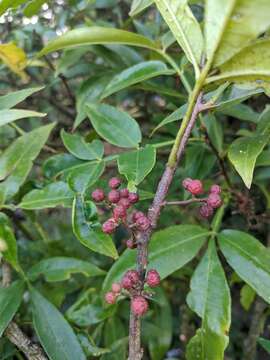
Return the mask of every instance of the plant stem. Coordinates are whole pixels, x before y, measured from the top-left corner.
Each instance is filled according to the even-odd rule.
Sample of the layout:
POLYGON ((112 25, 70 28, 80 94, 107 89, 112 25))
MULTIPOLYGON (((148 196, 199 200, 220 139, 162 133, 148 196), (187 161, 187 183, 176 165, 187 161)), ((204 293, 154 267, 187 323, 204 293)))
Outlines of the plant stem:
POLYGON ((192 198, 192 199, 180 201, 169 201, 171 202, 164 201, 162 205, 164 206, 171 205, 185 206, 190 204, 195 203, 206 202, 207 200, 207 198, 192 198))
MULTIPOLYGON (((157 224, 160 214, 162 208, 176 169, 179 162, 183 155, 189 138, 196 121, 198 115, 202 109, 202 105, 201 101, 202 97, 201 88, 203 84, 204 78, 200 78, 190 96, 190 100, 188 108, 177 135, 164 172, 158 185, 153 202, 148 211, 148 215, 151 225, 150 229, 139 233, 137 239, 137 268, 140 278, 139 295, 143 290, 145 274, 148 261, 148 245, 151 235, 157 224)), ((141 360, 143 355, 143 351, 141 347, 141 320, 131 312, 130 315, 129 351, 129 360, 141 360)))
MULTIPOLYGON (((4 333, 11 343, 12 343, 25 355, 28 360, 48 360, 42 349, 39 345, 32 342, 23 332, 17 324, 12 320, 7 327, 4 333)), ((12 279, 11 268, 8 263, 4 261, 2 264, 2 287, 8 287, 11 283, 12 279)))

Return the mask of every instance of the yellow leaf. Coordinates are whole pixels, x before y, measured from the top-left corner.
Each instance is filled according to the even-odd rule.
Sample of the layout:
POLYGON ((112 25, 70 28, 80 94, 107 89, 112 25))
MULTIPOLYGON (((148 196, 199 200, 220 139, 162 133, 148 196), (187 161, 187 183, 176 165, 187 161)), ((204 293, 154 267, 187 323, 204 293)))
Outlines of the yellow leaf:
POLYGON ((22 70, 26 67, 27 63, 27 58, 25 53, 24 50, 18 47, 13 43, 8 43, 6 44, 0 44, 0 58, 3 62, 5 64, 15 73, 22 77, 22 78, 26 79, 27 77, 26 73, 22 70))

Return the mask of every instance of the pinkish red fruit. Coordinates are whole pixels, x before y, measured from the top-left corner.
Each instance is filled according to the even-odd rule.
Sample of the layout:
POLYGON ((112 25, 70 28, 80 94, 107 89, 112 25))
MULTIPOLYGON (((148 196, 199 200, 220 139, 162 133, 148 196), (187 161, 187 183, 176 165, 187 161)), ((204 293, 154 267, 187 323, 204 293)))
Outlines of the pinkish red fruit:
POLYGON ((108 194, 108 200, 112 203, 118 203, 118 202, 120 199, 120 195, 119 191, 115 190, 111 190, 108 194))
POLYGON ((113 283, 112 286, 112 292, 118 294, 121 292, 121 284, 119 283, 113 283))
POLYGON ((132 279, 128 277, 125 274, 123 278, 122 277, 121 285, 124 289, 129 290, 133 287, 134 284, 133 283, 132 279))
POLYGON ((125 275, 125 276, 129 277, 132 281, 135 286, 138 283, 139 279, 139 274, 137 270, 128 270, 125 275))
POLYGON ((120 186, 121 182, 121 180, 119 178, 115 177, 114 177, 110 179, 109 182, 109 187, 112 189, 116 189, 120 186))
POLYGON ((132 218, 133 222, 136 222, 140 217, 144 217, 146 215, 141 211, 136 211, 132 214, 132 218))
POLYGON ((136 221, 136 224, 139 230, 144 231, 148 230, 150 227, 150 223, 149 219, 145 216, 143 216, 139 217, 136 221))
POLYGON ((102 227, 102 231, 107 234, 112 234, 115 230, 117 226, 117 224, 114 219, 110 218, 112 219, 109 219, 103 223, 102 227))
POLYGON ((138 202, 139 200, 139 195, 136 193, 129 193, 128 199, 131 204, 134 204, 138 202))
POLYGON ((117 205, 113 210, 113 215, 115 220, 117 221, 125 219, 127 214, 126 209, 125 207, 121 205, 117 205))
POLYGON ((116 294, 113 293, 113 292, 109 292, 105 294, 105 301, 109 304, 114 304, 116 301, 116 294))
POLYGON ((131 239, 131 238, 127 240, 126 243, 127 248, 132 249, 136 248, 136 244, 133 239, 131 239))
POLYGON ((120 205, 126 208, 127 209, 129 208, 131 204, 130 203, 130 202, 128 198, 121 198, 118 203, 118 205, 120 205))
POLYGON ((182 186, 187 190, 189 185, 193 180, 191 178, 187 178, 182 181, 182 186))
POLYGON ((202 193, 203 191, 203 186, 201 181, 199 180, 193 180, 188 184, 186 189, 192 194, 194 195, 198 195, 202 193))
POLYGON ((204 218, 208 218, 212 216, 213 214, 213 208, 207 204, 203 204, 205 205, 202 205, 199 211, 200 215, 204 218))
POLYGON ((213 208, 217 208, 221 206, 222 204, 222 200, 220 196, 218 194, 214 193, 210 193, 210 195, 209 195, 207 200, 207 204, 213 208))
POLYGON ((122 189, 120 190, 120 194, 121 198, 128 198, 129 196, 129 192, 127 188, 122 189))
POLYGON ((147 301, 144 297, 140 296, 135 296, 131 301, 131 307, 133 314, 139 316, 143 316, 147 311, 149 306, 147 301))
POLYGON ((92 199, 96 202, 100 202, 104 200, 105 199, 105 195, 103 190, 101 189, 97 189, 93 191, 92 194, 92 199))
POLYGON ((210 189, 210 193, 220 194, 221 192, 221 187, 219 185, 215 184, 213 185, 212 185, 210 189))
POLYGON ((154 269, 152 269, 148 271, 146 277, 146 282, 150 287, 154 287, 159 286, 160 282, 160 276, 158 272, 154 269))

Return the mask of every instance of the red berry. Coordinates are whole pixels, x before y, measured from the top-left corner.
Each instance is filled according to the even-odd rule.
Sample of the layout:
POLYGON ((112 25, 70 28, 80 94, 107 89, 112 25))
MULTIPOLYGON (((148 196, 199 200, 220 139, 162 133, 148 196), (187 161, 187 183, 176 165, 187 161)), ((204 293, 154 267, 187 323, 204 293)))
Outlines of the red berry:
POLYGON ((109 292, 105 294, 105 301, 109 304, 114 304, 116 300, 116 296, 113 292, 109 292))
POLYGON ((158 272, 154 269, 152 269, 147 272, 146 280, 147 284, 151 287, 155 287, 159 285, 160 283, 160 276, 158 272))
POLYGON ((127 290, 131 289, 133 287, 133 283, 132 279, 126 276, 125 275, 122 279, 121 284, 122 287, 127 290))
POLYGON ((199 180, 192 180, 189 184, 188 182, 187 189, 190 193, 194 195, 198 195, 202 193, 203 191, 203 186, 201 181, 199 180))
POLYGON ((141 217, 144 217, 145 216, 143 212, 141 211, 135 211, 132 215, 132 221, 135 222, 141 217))
POLYGON ((139 195, 136 193, 129 193, 128 199, 132 205, 133 204, 134 204, 138 202, 139 200, 139 195))
POLYGON ((120 190, 120 194, 121 198, 128 198, 129 196, 129 192, 127 188, 122 189, 120 190))
POLYGON ((221 192, 221 187, 219 185, 213 184, 215 185, 212 185, 210 189, 210 193, 220 194, 221 192))
POLYGON ((118 294, 121 292, 121 284, 117 283, 113 283, 112 286, 112 292, 118 294))
POLYGON ((115 190, 111 190, 108 194, 108 200, 112 203, 118 203, 118 202, 120 199, 120 195, 119 191, 115 190))
POLYGON ((132 249, 136 248, 136 244, 133 239, 131 239, 131 238, 127 240, 126 243, 127 248, 132 249))
POLYGON ((128 270, 125 275, 125 276, 129 277, 132 281, 135 286, 138 283, 139 279, 139 274, 137 270, 128 270))
POLYGON ((217 208, 221 206, 222 204, 222 200, 220 196, 218 194, 214 193, 210 193, 210 195, 209 195, 207 200, 207 204, 213 208, 217 208))
POLYGON ((97 189, 93 191, 92 194, 92 199, 96 202, 100 202, 104 200, 105 199, 105 195, 103 190, 101 189, 97 189))
POLYGON ((116 189, 120 186, 121 182, 121 180, 119 178, 115 177, 114 177, 110 179, 109 182, 109 187, 112 189, 116 189))
POLYGON ((143 316, 147 311, 149 306, 147 301, 144 297, 140 296, 136 296, 132 299, 131 303, 131 307, 133 314, 134 314, 138 316, 143 316))
POLYGON ((117 205, 113 210, 113 215, 115 220, 117 221, 125 219, 127 214, 126 209, 125 207, 121 205, 117 205))
POLYGON ((203 205, 202 205, 199 211, 200 215, 204 218, 207 218, 212 216, 213 214, 213 208, 210 206, 206 204, 205 204, 203 205))
POLYGON ((191 178, 187 178, 182 181, 182 186, 186 189, 188 189, 188 185, 193 181, 191 178))
POLYGON ((131 204, 128 198, 121 198, 118 203, 118 205, 120 205, 126 208, 127 209, 129 208, 131 204))
POLYGON ((102 226, 102 230, 104 233, 111 234, 114 232, 117 226, 117 224, 114 219, 108 219, 108 220, 104 222, 102 226))
POLYGON ((148 230, 150 226, 150 222, 148 218, 146 216, 142 216, 140 217, 136 220, 136 224, 139 230, 144 231, 148 230))

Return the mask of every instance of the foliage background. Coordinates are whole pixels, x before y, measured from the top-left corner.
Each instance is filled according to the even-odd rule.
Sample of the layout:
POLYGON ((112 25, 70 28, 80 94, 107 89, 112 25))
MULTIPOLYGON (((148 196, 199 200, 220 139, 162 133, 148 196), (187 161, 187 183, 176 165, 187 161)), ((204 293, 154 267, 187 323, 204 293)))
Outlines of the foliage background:
MULTIPOLYGON (((50 2, 38 1, 18 1, 18 7, 3 14, 0 19, 1 43, 13 42, 24 51, 27 59, 22 69, 12 68, 11 61, 0 63, 0 90, 2 95, 27 87, 45 86, 42 90, 22 102, 19 107, 48 114, 43 118, 33 117, 17 122, 21 129, 28 132, 42 125, 57 122, 46 146, 35 161, 31 173, 15 198, 14 203, 18 204, 24 195, 33 189, 41 189, 53 179, 50 158, 59 153, 66 153, 60 134, 61 130, 71 131, 75 120, 82 116, 83 104, 93 101, 110 78, 126 68, 143 60, 160 60, 159 56, 146 50, 119 45, 93 45, 51 54, 38 60, 33 57, 48 41, 72 28, 96 25, 124 29, 136 32, 158 41, 168 29, 153 5, 139 16, 129 17, 131 2, 110 0, 84 1, 69 1, 58 0, 50 2)), ((104 309, 101 298, 102 277, 86 277, 81 274, 75 274, 60 282, 47 282, 41 277, 34 284, 42 294, 62 311, 78 335, 89 359, 96 356, 105 359, 126 359, 129 309, 127 299, 111 310, 104 309)), ((113 263, 110 258, 91 252, 78 242, 71 230, 71 208, 56 208, 37 211, 4 209, 4 213, 9 216, 16 236, 20 263, 25 272, 42 259, 57 256, 66 256, 88 261, 107 272, 113 263)), ((147 347, 146 358, 157 360, 162 359, 184 359, 185 346, 200 324, 199 318, 189 310, 186 301, 191 276, 201 257, 200 253, 192 261, 162 282, 162 286, 157 292, 157 302, 144 320, 143 340, 147 347)), ((149 137, 153 129, 163 119, 187 101, 187 93, 177 75, 158 77, 113 95, 106 102, 127 111, 138 121, 145 137, 144 143, 157 143, 173 140, 179 125, 175 122, 161 128, 153 137, 149 137)), ((269 190, 270 152, 267 146, 258 161, 255 171, 254 184, 249 193, 225 155, 225 166, 234 185, 244 196, 243 204, 233 202, 227 207, 222 226, 250 232, 265 245, 269 244, 269 217, 270 195, 269 190)), ((208 114, 205 120, 209 136, 220 154, 226 154, 228 147, 236 137, 242 135, 249 136, 255 130, 255 121, 266 108, 269 100, 265 94, 258 94, 243 102, 208 114)), ((217 157, 207 142, 203 128, 198 127, 194 132, 185 157, 184 166, 178 169, 170 194, 170 199, 182 199, 185 195, 180 185, 183 177, 200 178, 208 186, 214 181, 223 182, 217 157)), ((232 321, 230 345, 226 353, 226 359, 243 359, 244 344, 258 305, 253 293, 222 259, 232 293, 232 321)), ((204 224, 193 207, 181 209, 175 207, 164 210, 159 227, 185 223, 204 224)), ((169 147, 158 148, 158 160, 152 172, 141 184, 141 189, 151 195, 161 174, 169 152, 169 147)), ((30 337, 36 338, 31 325, 31 313, 27 293, 15 319, 30 337)), ((18 128, 6 125, 0 128, 0 151, 4 150, 17 136, 18 128)), ((193 83, 192 70, 177 45, 173 43, 169 53, 182 64, 188 83, 193 83)), ((0 341, 0 359, 23 358, 4 336, 0 341)), ((88 141, 99 138, 89 121, 83 121, 78 131, 88 141)), ((103 184, 111 176, 117 174, 116 164, 110 161, 99 184, 103 184)), ((261 320, 266 323, 261 334, 266 338, 270 337, 269 310, 265 310, 261 320)), ((203 16, 203 4, 199 1, 189 1, 199 22, 203 16)), ((123 251, 125 234, 119 231, 114 239, 119 252, 123 251)), ((115 146, 105 143, 105 156, 124 151, 115 146)), ((269 358, 266 351, 259 347, 257 358, 261 360, 269 358)), ((146 210, 150 200, 146 199, 140 205, 146 210)))

